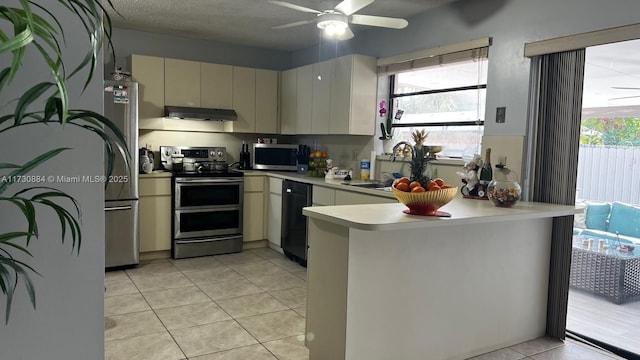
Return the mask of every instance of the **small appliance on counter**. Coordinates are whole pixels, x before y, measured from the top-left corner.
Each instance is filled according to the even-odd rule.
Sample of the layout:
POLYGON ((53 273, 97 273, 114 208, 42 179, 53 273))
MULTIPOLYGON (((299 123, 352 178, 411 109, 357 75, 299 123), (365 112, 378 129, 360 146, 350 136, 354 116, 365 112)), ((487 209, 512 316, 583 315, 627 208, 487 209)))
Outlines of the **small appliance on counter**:
POLYGON ((291 144, 253 143, 253 169, 260 170, 289 171, 297 171, 297 165, 298 145, 291 144))
POLYGON ((153 171, 154 163, 154 156, 153 152, 148 149, 143 147, 143 148, 139 149, 139 158, 140 172, 142 173, 149 174, 153 171))

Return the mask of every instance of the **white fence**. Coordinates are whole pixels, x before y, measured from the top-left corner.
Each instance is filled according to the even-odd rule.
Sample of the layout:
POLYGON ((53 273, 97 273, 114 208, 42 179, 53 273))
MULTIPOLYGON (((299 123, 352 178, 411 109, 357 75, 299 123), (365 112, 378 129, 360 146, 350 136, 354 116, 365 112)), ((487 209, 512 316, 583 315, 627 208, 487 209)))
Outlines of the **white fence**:
POLYGON ((580 145, 577 180, 578 199, 598 201, 619 201, 632 204, 640 204, 640 147, 580 145))

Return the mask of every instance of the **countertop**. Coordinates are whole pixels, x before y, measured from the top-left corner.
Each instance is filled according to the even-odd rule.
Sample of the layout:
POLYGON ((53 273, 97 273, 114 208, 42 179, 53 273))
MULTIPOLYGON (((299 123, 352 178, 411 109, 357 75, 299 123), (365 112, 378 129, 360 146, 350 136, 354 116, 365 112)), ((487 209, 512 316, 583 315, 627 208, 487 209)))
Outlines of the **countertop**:
POLYGON ((399 230, 447 226, 462 226, 481 223, 500 222, 572 215, 583 212, 583 207, 531 202, 519 202, 511 208, 495 207, 491 201, 456 198, 438 210, 450 213, 452 217, 439 217, 410 215, 402 213, 407 207, 400 203, 394 204, 354 205, 307 207, 303 208, 303 214, 311 218, 319 219, 355 229, 372 231, 377 230, 399 230))
MULTIPOLYGON (((302 182, 318 186, 330 187, 330 188, 356 192, 371 195, 389 198, 394 198, 394 197, 391 191, 386 191, 347 185, 341 184, 345 180, 331 179, 326 179, 322 177, 310 177, 305 175, 297 174, 296 172, 280 171, 245 170, 241 170, 245 176, 266 176, 302 182)), ((155 171, 149 174, 139 174, 140 179, 158 178, 171 177, 172 173, 164 171, 155 171)), ((359 180, 353 180, 352 183, 362 183, 365 181, 359 180)))

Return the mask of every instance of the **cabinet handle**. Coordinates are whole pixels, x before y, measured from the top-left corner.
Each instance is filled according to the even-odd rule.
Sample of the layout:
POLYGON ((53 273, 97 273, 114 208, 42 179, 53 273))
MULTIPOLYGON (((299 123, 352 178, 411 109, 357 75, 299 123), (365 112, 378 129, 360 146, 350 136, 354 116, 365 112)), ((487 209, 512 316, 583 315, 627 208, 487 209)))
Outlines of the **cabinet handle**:
POLYGON ((132 208, 132 206, 130 205, 128 206, 123 206, 104 208, 104 211, 109 211, 126 210, 131 210, 132 208))

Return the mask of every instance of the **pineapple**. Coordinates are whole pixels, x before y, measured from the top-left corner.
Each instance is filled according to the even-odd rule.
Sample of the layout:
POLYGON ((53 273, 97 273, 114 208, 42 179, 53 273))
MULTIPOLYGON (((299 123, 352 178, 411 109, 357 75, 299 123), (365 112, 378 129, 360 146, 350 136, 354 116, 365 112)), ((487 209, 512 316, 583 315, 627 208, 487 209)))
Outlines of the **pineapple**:
POLYGON ((413 147, 412 157, 409 164, 411 172, 411 181, 417 181, 421 183, 426 190, 427 184, 430 179, 424 174, 428 163, 431 159, 427 147, 424 146, 424 143, 429 134, 423 129, 412 132, 412 137, 415 143, 413 147))

